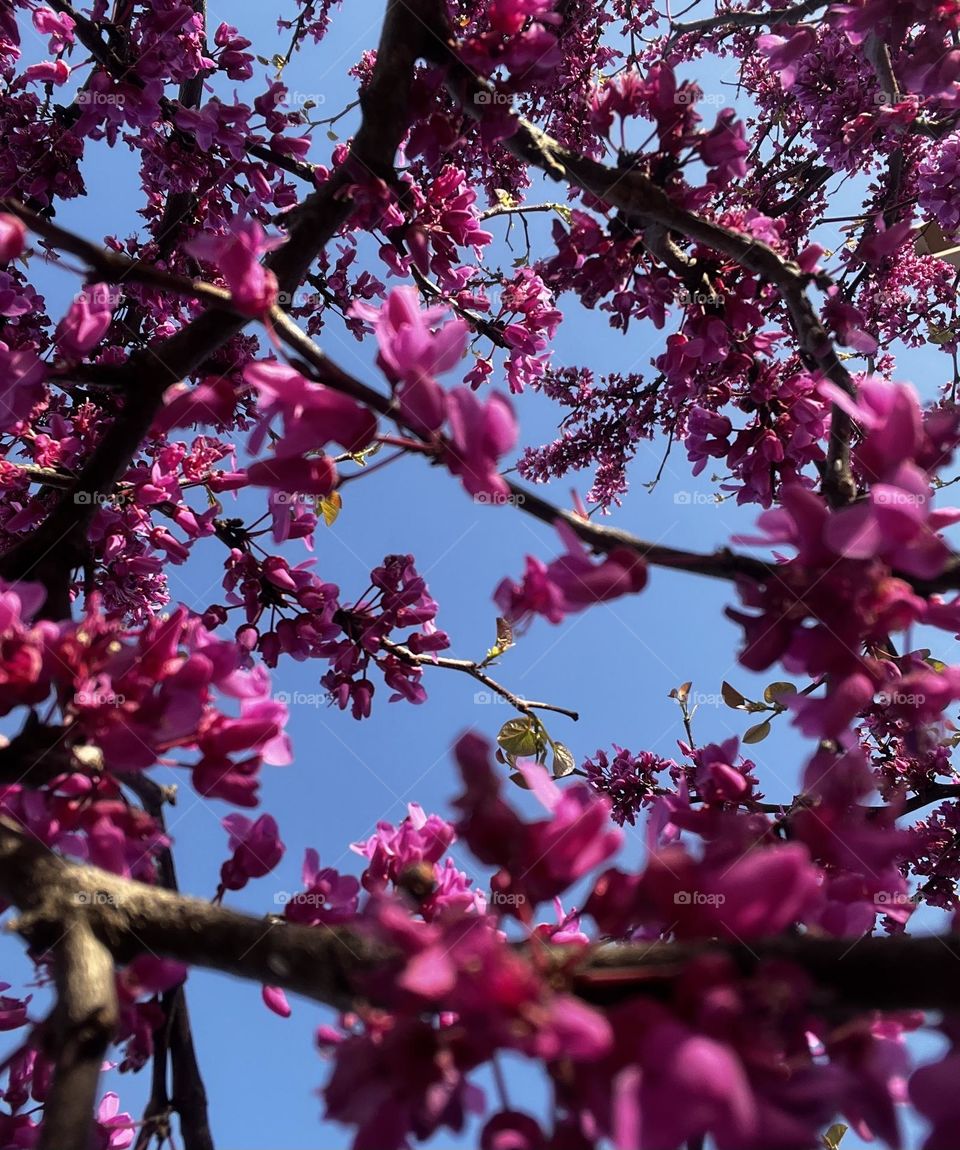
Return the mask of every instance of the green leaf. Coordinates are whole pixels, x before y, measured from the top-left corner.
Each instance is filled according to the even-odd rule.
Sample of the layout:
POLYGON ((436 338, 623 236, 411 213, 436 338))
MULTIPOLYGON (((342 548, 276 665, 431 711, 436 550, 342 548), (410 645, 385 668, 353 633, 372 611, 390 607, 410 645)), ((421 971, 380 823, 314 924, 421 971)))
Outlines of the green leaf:
POLYGON ((570 750, 563 743, 553 743, 554 756, 553 761, 553 776, 558 779, 565 777, 576 770, 576 761, 570 750))
POLYGON ((508 755, 520 757, 536 756, 540 748, 540 740, 532 722, 528 717, 509 719, 502 727, 497 737, 498 744, 508 755))
POLYGON ((748 744, 754 744, 763 741, 769 734, 771 729, 769 720, 766 720, 761 723, 751 727, 746 731, 742 737, 742 742, 748 744))
POLYGON ((783 698, 797 693, 797 689, 794 684, 787 682, 782 682, 778 681, 770 684, 766 687, 763 693, 764 699, 771 704, 779 702, 783 698))
POLYGON ((741 709, 747 704, 748 700, 739 691, 726 681, 721 683, 721 694, 723 699, 727 706, 733 709, 741 709))
POLYGON ((838 1150, 840 1143, 848 1129, 847 1126, 841 1123, 835 1123, 823 1134, 821 1140, 826 1150, 838 1150))

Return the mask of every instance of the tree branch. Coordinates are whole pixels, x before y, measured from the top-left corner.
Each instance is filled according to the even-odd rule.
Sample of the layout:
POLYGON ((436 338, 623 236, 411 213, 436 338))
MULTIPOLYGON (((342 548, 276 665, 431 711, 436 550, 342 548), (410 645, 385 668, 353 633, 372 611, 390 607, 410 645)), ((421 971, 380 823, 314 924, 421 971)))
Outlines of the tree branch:
POLYGON ((714 16, 687 23, 675 24, 671 37, 671 43, 680 37, 692 33, 706 35, 714 31, 726 28, 747 28, 785 24, 790 24, 827 6, 828 0, 806 0, 792 7, 766 10, 744 10, 719 13, 714 16))
MULTIPOLYGON (((64 924, 78 924, 89 963, 96 955, 96 971, 104 970, 104 947, 123 963, 146 951, 260 983, 268 983, 342 1010, 377 1001, 377 987, 393 984, 403 960, 370 937, 344 927, 307 927, 274 918, 257 919, 201 900, 129 880, 91 866, 67 862, 5 820, 0 820, 0 896, 24 911, 15 928, 34 945, 56 946, 62 939, 64 924), (90 937, 103 946, 91 948, 90 937)), ((806 973, 814 985, 812 1004, 821 1010, 880 1009, 951 1009, 960 1007, 960 934, 923 937, 898 936, 855 939, 789 935, 740 944, 709 940, 690 943, 604 944, 583 949, 520 943, 521 948, 554 965, 557 977, 588 1003, 605 1004, 638 994, 667 995, 677 976, 695 959, 725 955, 747 976, 769 961, 790 962, 806 973)), ((51 1142, 44 1150, 87 1150, 86 1142, 51 1142)), ((104 1017, 102 996, 85 998, 104 1017)))
POLYGON ((559 713, 578 722, 579 716, 578 712, 553 704, 532 701, 521 698, 486 674, 479 664, 474 661, 426 654, 416 654, 405 647, 387 640, 381 640, 381 647, 409 664, 420 667, 434 666, 465 673, 503 699, 517 711, 531 718, 536 718, 532 711, 539 709, 559 713))
POLYGON ((53 1083, 46 1103, 39 1150, 89 1150, 92 1119, 102 1061, 117 1024, 118 1012, 113 961, 110 952, 95 935, 77 906, 66 910, 60 924, 63 934, 51 947, 55 971, 58 1000, 45 1032, 55 1064, 53 1083))

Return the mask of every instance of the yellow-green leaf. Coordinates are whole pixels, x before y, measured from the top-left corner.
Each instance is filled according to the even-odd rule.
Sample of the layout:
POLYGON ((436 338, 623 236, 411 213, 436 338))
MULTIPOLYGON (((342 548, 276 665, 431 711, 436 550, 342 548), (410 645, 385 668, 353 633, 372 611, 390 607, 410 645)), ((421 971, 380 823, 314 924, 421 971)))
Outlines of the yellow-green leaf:
POLYGON ((780 702, 783 697, 798 693, 794 684, 787 682, 782 682, 778 681, 770 684, 766 687, 763 693, 764 699, 769 703, 780 702))
POLYGON ((337 519, 342 508, 342 498, 337 491, 333 491, 327 496, 321 496, 318 500, 318 508, 321 512, 326 526, 332 526, 337 519))
POLYGON ((520 757, 534 756, 539 752, 540 741, 530 719, 525 717, 509 719, 502 727, 497 737, 497 741, 500 747, 509 755, 520 757))
POLYGON ((746 731, 742 737, 742 742, 748 744, 754 744, 763 741, 769 734, 771 729, 770 722, 765 720, 761 723, 751 727, 746 731))
POLYGON ((554 778, 562 778, 572 773, 576 770, 576 761, 571 751, 563 743, 553 743, 553 750, 554 754, 553 763, 553 774, 554 778))
POLYGON ((834 1123, 822 1136, 822 1142, 826 1150, 838 1150, 840 1143, 848 1129, 847 1126, 841 1123, 834 1123))

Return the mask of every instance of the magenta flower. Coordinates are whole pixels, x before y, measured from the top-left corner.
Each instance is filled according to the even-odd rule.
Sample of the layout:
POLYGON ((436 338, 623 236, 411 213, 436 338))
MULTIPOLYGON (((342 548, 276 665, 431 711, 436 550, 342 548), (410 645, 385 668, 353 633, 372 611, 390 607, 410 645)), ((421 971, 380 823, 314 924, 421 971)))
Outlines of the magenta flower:
POLYGON ((119 1097, 111 1092, 104 1095, 97 1109, 94 1134, 94 1150, 125 1150, 133 1143, 134 1135, 138 1125, 129 1113, 120 1113, 119 1097))
POLYGON ((251 879, 265 876, 278 865, 285 851, 285 846, 281 840, 275 819, 268 814, 261 815, 255 822, 236 812, 224 817, 221 821, 224 828, 229 834, 229 849, 233 851, 233 857, 221 866, 221 885, 228 890, 241 890, 251 879))
POLYGON ((960 519, 960 509, 932 510, 929 480, 913 462, 903 462, 890 474, 887 482, 874 482, 866 499, 834 513, 826 524, 824 536, 826 542, 837 554, 856 559, 882 558, 895 568, 919 577, 933 577, 941 572, 950 557, 950 549, 936 531, 960 519))
POLYGON ((34 10, 32 18, 35 29, 40 35, 50 37, 49 50, 53 53, 58 53, 73 44, 76 21, 70 16, 64 13, 57 13, 48 7, 39 7, 34 10))
POLYGON ((199 235, 186 245, 187 250, 193 255, 214 265, 222 276, 231 294, 234 307, 245 316, 261 316, 276 303, 278 287, 275 275, 260 262, 261 255, 277 247, 283 241, 278 237, 267 237, 259 222, 251 219, 233 220, 229 234, 199 235))
POLYGON ((785 89, 790 89, 796 82, 799 62, 808 54, 815 50, 817 41, 815 31, 809 27, 792 27, 787 29, 788 36, 769 34, 759 36, 756 41, 758 50, 766 56, 770 67, 780 77, 780 81, 785 89))
POLYGON ((408 869, 421 863, 437 864, 455 840, 455 832, 452 825, 433 813, 427 816, 419 804, 413 803, 408 806, 409 815, 395 828, 387 822, 378 823, 376 833, 365 842, 352 844, 352 849, 370 862, 364 876, 364 884, 369 891, 381 889, 389 882, 396 883, 408 869))
POLYGON ((514 447, 517 440, 517 424, 510 403, 500 395, 492 394, 484 404, 469 388, 461 387, 450 393, 447 399, 450 434, 447 439, 443 459, 451 473, 460 477, 468 494, 495 500, 507 498, 509 492, 509 484, 498 472, 500 458, 514 447))
POLYGON ((0 340, 0 430, 6 430, 28 417, 35 405, 42 399, 44 392, 45 366, 36 354, 28 348, 20 349, 12 348, 0 340))
POLYGON ((909 1097, 914 1106, 926 1117, 933 1127, 923 1144, 923 1150, 953 1150, 956 1144, 956 1134, 960 1120, 960 1099, 956 1087, 960 1070, 960 1054, 955 1046, 949 1055, 938 1062, 926 1065, 915 1071, 909 1080, 909 1097))
POLYGON ((878 377, 868 376, 857 381, 857 399, 828 381, 821 382, 819 389, 822 395, 851 416, 863 429, 865 434, 855 453, 857 463, 871 482, 885 480, 904 463, 915 459, 924 447, 923 419, 917 394, 913 388, 903 383, 893 383, 878 377))
POLYGON ((87 284, 76 298, 56 329, 55 338, 58 349, 63 356, 71 360, 79 360, 100 342, 109 328, 120 294, 115 287, 101 283, 87 284))
POLYGON ((336 487, 338 480, 336 467, 332 459, 326 455, 307 457, 295 455, 277 455, 251 464, 247 470, 247 480, 252 485, 287 492, 320 495, 327 495, 336 487))
POLYGON ((623 833, 610 826, 610 801, 597 796, 586 783, 560 789, 543 767, 528 762, 518 765, 528 785, 551 817, 535 823, 524 823, 500 795, 500 780, 489 764, 489 745, 477 735, 463 735, 456 745, 456 758, 466 789, 455 803, 461 814, 456 830, 479 861, 502 868, 491 883, 509 912, 529 922, 536 904, 559 896, 579 878, 600 865, 618 849, 623 833))
POLYGON ((272 1012, 283 1018, 291 1017, 292 1009, 282 988, 271 986, 263 986, 261 992, 264 1003, 272 1012))
POLYGON ((642 590, 647 580, 647 564, 639 552, 626 548, 615 548, 598 563, 594 562, 571 526, 562 520, 555 525, 568 551, 548 565, 533 557, 527 557, 525 574, 521 585, 505 578, 495 591, 494 599, 504 615, 516 623, 527 622, 534 614, 541 614, 553 623, 559 623, 568 614, 582 610, 589 606, 642 590))
POLYGON ((312 848, 307 848, 301 873, 305 891, 295 893, 287 899, 284 908, 284 916, 291 921, 309 925, 330 925, 350 920, 356 915, 359 904, 360 883, 354 876, 344 875, 332 868, 321 868, 319 854, 312 848))
POLYGON ((7 263, 19 257, 24 251, 26 244, 26 228, 18 218, 8 213, 0 213, 0 263, 7 263))
POLYGON ((349 313, 373 325, 379 349, 378 363, 395 386, 402 414, 417 429, 429 432, 437 431, 443 423, 446 410, 445 397, 435 377, 455 367, 465 353, 469 328, 463 320, 450 318, 445 307, 421 309, 417 290, 413 287, 399 287, 392 290, 380 308, 355 301, 349 313))
POLYGON ((743 122, 737 119, 735 111, 730 107, 719 112, 715 127, 699 139, 697 146, 704 164, 711 169, 711 178, 723 187, 734 179, 742 179, 747 173, 746 157, 749 151, 743 122))
POLYGON ((690 1029, 654 1003, 638 1002, 619 1012, 617 1030, 635 1036, 633 1063, 619 1073, 613 1085, 613 1133, 616 1150, 661 1150, 677 1147, 709 1131, 723 1147, 755 1146, 760 1112, 744 1066, 733 1047, 690 1029))
POLYGON ((266 438, 270 421, 279 416, 283 423, 282 448, 285 455, 319 448, 333 441, 349 452, 356 452, 369 445, 376 433, 376 418, 368 409, 338 392, 308 380, 293 368, 275 361, 259 361, 247 365, 243 380, 257 391, 261 420, 250 439, 249 448, 252 453, 259 452, 266 438))

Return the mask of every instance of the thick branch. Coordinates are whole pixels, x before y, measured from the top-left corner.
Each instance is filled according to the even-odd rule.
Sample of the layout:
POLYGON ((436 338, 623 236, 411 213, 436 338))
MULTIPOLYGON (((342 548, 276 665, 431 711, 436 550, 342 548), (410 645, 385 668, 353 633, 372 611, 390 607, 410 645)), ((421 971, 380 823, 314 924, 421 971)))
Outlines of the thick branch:
MULTIPOLYGON (((67 862, 5 820, 0 820, 0 895, 25 911, 16 928, 35 945, 56 946, 63 936, 63 924, 81 921, 81 940, 94 936, 122 963, 147 950, 190 964, 277 986, 340 1009, 375 1000, 377 985, 389 986, 401 967, 400 958, 368 937, 345 928, 311 927, 242 915, 204 901, 121 878, 96 868, 67 862)), ((741 944, 707 940, 695 943, 605 944, 578 953, 562 947, 544 948, 540 956, 556 965, 558 977, 569 977, 573 991, 588 1002, 606 1003, 637 994, 666 994, 679 973, 695 958, 725 954, 747 975, 769 960, 794 962, 814 984, 814 1005, 825 1010, 874 1009, 960 1009, 960 980, 956 975, 960 952, 960 935, 870 937, 858 940, 792 935, 741 944)), ((66 1140, 48 1145, 47 1150, 86 1150, 86 1144, 66 1140)), ((103 947, 94 950, 103 969, 103 947)))
POLYGON ((53 1083, 46 1104, 39 1150, 89 1150, 91 1126, 102 1060, 117 1025, 118 1012, 113 961, 109 950, 99 941, 77 906, 66 912, 62 921, 63 936, 52 946, 58 1000, 46 1031, 55 1064, 53 1083))

